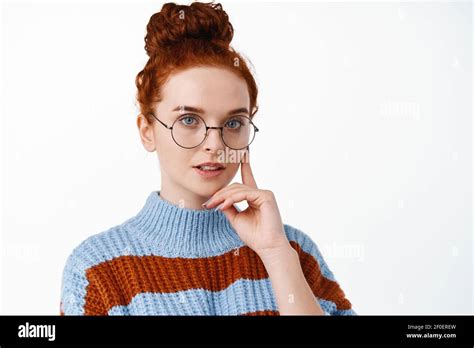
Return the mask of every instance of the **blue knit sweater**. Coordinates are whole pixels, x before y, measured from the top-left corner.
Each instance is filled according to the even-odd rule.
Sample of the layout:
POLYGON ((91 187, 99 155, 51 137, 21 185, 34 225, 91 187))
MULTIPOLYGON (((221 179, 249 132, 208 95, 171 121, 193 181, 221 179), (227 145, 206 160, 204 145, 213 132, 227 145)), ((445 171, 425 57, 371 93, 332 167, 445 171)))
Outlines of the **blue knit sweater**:
MULTIPOLYGON (((142 209, 134 216, 120 224, 100 233, 91 236, 75 247, 66 261, 62 277, 60 315, 280 315, 270 280, 263 264, 257 254, 242 242, 222 211, 188 209, 173 204, 161 198, 160 191, 153 191, 149 195, 142 209)), ((305 277, 326 315, 356 315, 317 246, 307 234, 285 223, 284 229, 291 246, 297 250, 305 277)))

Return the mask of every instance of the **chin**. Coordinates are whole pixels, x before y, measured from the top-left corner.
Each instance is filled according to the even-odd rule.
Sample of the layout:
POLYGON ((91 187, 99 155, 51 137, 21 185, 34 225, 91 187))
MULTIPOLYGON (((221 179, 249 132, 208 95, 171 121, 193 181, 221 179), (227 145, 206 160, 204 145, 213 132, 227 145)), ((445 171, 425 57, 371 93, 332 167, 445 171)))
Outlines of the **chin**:
MULTIPOLYGON (((184 180, 183 185, 185 187, 190 191, 197 195, 204 197, 209 197, 221 189, 227 186, 232 180, 236 173, 229 178, 229 172, 223 173, 217 177, 211 178, 202 178, 194 172, 193 168, 190 177, 181 176, 184 180)), ((226 168, 226 172, 227 171, 232 168, 226 168)))
POLYGON ((223 185, 216 182, 207 182, 209 183, 204 183, 200 184, 198 183, 188 189, 197 195, 204 197, 209 197, 222 188, 226 186, 227 185, 223 185))
POLYGON ((187 184, 188 189, 197 195, 204 197, 209 197, 221 189, 227 186, 229 181, 225 180, 226 181, 220 180, 211 180, 209 181, 205 181, 201 182, 197 181, 193 181, 193 185, 189 185, 189 181, 187 184))

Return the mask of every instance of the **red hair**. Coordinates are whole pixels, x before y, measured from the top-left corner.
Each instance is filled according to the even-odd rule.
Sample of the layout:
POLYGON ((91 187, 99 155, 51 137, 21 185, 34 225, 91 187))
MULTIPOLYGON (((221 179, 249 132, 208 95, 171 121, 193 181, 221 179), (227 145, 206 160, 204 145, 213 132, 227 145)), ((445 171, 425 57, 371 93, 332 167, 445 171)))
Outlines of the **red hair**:
POLYGON ((247 83, 250 100, 250 113, 252 118, 258 109, 257 100, 258 89, 255 81, 244 58, 230 46, 233 35, 233 28, 226 13, 222 8, 221 4, 194 2, 190 5, 178 5, 174 3, 165 3, 160 11, 152 15, 147 25, 147 33, 145 37, 145 48, 149 59, 142 71, 137 74, 135 81, 138 90, 136 96, 142 113, 150 123, 154 119, 149 114, 162 99, 161 88, 169 78, 171 74, 194 66, 210 66, 228 69, 244 79, 247 83))

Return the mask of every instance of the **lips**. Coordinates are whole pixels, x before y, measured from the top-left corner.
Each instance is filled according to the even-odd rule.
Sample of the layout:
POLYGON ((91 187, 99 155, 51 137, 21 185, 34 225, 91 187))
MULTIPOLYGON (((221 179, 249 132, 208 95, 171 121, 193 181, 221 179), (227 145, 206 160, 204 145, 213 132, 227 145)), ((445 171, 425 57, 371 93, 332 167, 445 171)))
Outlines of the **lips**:
POLYGON ((194 167, 196 168, 192 168, 203 178, 213 178, 218 176, 225 171, 224 170, 223 168, 214 169, 210 170, 200 169, 205 167, 194 167))
POLYGON ((225 166, 220 163, 214 162, 205 162, 198 165, 192 167, 195 168, 199 168, 197 169, 208 171, 225 169, 225 166))

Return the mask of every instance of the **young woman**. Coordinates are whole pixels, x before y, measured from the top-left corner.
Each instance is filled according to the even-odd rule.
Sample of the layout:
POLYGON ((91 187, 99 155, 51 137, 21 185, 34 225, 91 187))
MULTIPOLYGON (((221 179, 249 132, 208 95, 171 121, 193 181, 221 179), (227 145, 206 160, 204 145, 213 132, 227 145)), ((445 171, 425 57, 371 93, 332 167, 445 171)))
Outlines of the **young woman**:
POLYGON ((141 112, 137 119, 140 138, 146 151, 157 153, 161 172, 161 190, 151 192, 139 212, 121 224, 90 237, 75 248, 67 260, 63 273, 60 314, 65 315, 272 315, 295 314, 326 315, 352 315, 356 314, 315 244, 308 235, 289 225, 283 224, 274 194, 258 186, 252 173, 249 148, 258 130, 253 120, 257 108, 257 86, 245 60, 229 46, 233 36, 233 28, 220 4, 194 2, 189 6, 167 3, 149 19, 144 47, 150 59, 136 79, 138 101, 141 112), (241 167, 242 183, 229 184, 241 167), (249 207, 242 211, 234 204, 245 200, 249 207))

